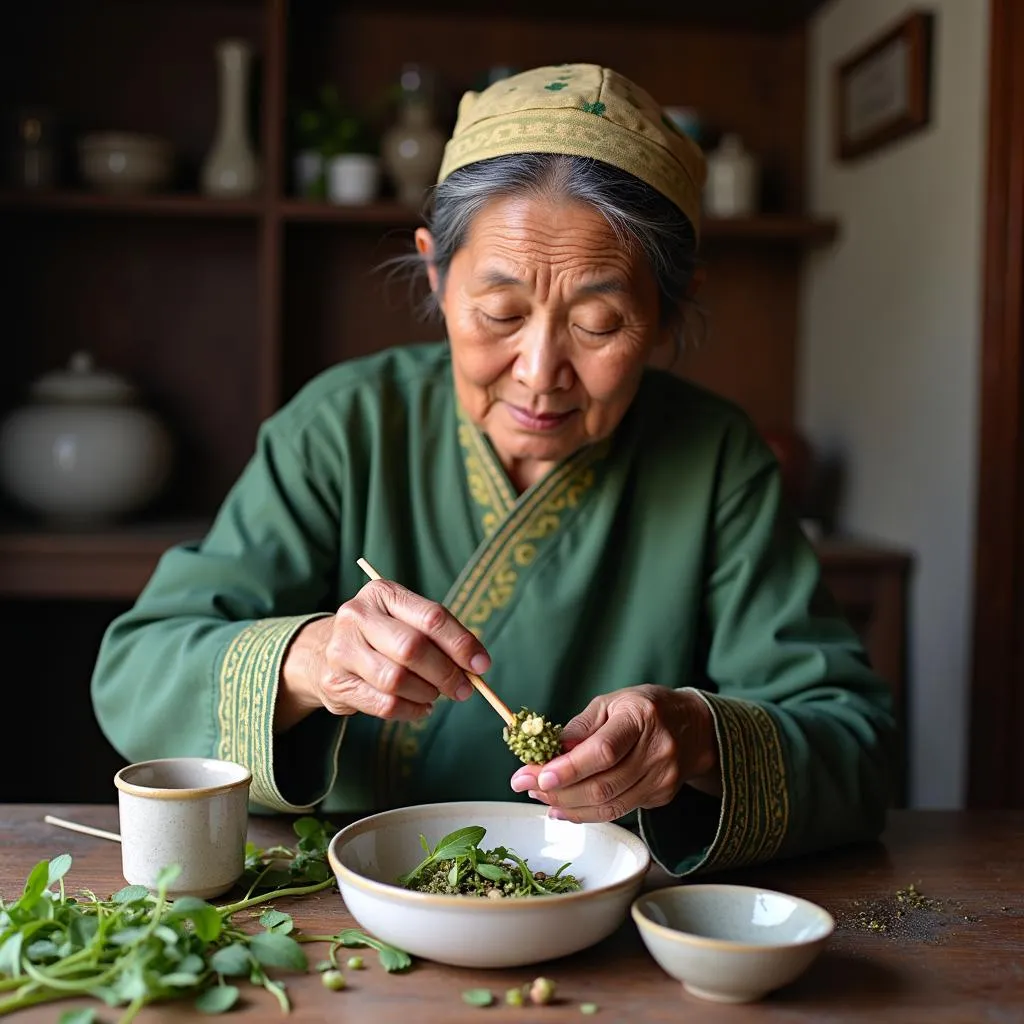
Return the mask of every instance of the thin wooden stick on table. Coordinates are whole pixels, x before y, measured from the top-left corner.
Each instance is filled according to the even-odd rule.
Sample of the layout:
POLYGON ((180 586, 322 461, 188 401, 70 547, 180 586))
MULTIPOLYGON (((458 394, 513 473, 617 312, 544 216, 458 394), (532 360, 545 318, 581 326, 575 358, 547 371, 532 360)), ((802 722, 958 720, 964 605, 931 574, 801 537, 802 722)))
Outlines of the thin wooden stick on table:
MULTIPOLYGON (((491 706, 503 720, 506 725, 511 727, 514 721, 514 715, 509 708, 493 691, 480 676, 470 672, 465 672, 469 680, 476 690, 491 706)), ((358 558, 356 562, 371 580, 380 580, 384 578, 363 558, 358 558)))
POLYGON ((121 837, 116 833, 75 822, 70 821, 47 814, 43 818, 44 822, 68 830, 121 843, 121 837))

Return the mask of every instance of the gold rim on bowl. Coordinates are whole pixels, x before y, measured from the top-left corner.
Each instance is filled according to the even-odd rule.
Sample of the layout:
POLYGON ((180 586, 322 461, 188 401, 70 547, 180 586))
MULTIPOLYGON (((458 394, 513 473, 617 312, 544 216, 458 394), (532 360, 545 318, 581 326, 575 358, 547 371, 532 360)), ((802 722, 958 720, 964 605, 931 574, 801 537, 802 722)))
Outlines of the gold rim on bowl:
POLYGON ((830 936, 835 929, 836 923, 832 915, 822 907, 811 901, 788 893, 761 887, 722 883, 698 883, 690 885, 673 886, 651 891, 638 896, 631 905, 630 913, 639 930, 646 928, 667 939, 721 951, 746 952, 797 949, 818 943, 830 936), (640 906, 645 900, 657 899, 658 894, 676 891, 713 891, 750 894, 758 893, 779 897, 790 901, 811 912, 821 923, 823 927, 820 933, 808 938, 782 942, 752 943, 706 936, 661 924, 643 913, 640 906))
POLYGON ((183 800, 202 799, 250 786, 252 779, 252 775, 249 769, 235 762, 228 762, 221 759, 201 757, 172 757, 138 762, 123 767, 113 776, 116 789, 127 794, 151 799, 172 800, 183 800), (182 764, 188 762, 232 765, 239 770, 239 777, 222 782, 206 785, 175 788, 163 786, 148 786, 130 781, 128 776, 140 769, 176 763, 182 764))

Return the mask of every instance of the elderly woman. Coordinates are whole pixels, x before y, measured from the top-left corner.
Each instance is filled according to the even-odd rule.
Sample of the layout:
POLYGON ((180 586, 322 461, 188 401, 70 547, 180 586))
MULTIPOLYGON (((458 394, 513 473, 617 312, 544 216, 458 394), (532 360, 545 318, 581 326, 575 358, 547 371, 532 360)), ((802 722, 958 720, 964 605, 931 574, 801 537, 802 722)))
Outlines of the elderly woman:
POLYGON ((393 349, 328 368, 263 425, 253 457, 203 540, 168 551, 133 608, 111 624, 102 644, 91 690, 98 719, 114 746, 129 760, 186 754, 224 757, 250 766, 257 809, 286 812, 364 811, 417 802, 481 798, 539 800, 553 816, 580 822, 635 819, 659 864, 676 874, 759 861, 877 835, 889 800, 894 731, 888 690, 823 588, 816 558, 781 496, 779 466, 742 410, 650 363, 676 343, 694 285, 704 161, 698 148, 669 124, 650 95, 608 68, 579 64, 535 69, 464 96, 435 190, 429 224, 415 233, 416 248, 446 328, 446 341, 393 349), (466 678, 480 672, 505 701, 565 723, 562 754, 542 766, 518 764, 503 742, 499 719, 466 678), (387 579, 368 582, 356 561, 364 555, 387 579))

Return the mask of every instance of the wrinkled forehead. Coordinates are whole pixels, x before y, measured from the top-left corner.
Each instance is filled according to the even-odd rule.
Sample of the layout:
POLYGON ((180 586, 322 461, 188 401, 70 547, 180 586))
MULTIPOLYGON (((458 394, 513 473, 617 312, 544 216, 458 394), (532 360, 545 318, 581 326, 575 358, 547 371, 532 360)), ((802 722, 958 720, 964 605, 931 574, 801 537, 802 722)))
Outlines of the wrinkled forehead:
POLYGON ((521 289, 546 292, 554 288, 562 295, 580 298, 605 296, 642 302, 652 296, 656 280, 644 252, 620 238, 600 213, 585 204, 568 201, 525 199, 507 199, 495 201, 476 214, 466 238, 455 257, 457 268, 469 288, 479 292, 521 289))
POLYGON ((610 291, 614 280, 628 284, 646 259, 638 247, 615 230, 598 210, 584 203, 566 200, 517 197, 496 199, 474 215, 461 248, 475 275, 496 285, 518 279, 543 267, 571 270, 574 274, 606 281, 610 291))

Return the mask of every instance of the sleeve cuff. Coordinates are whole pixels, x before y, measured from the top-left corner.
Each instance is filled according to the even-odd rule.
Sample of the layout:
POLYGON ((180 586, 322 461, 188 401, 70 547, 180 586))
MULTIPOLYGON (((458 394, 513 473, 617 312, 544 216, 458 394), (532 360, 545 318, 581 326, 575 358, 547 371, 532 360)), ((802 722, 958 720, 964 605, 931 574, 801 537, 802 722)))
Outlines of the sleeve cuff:
POLYGON ((309 794, 309 800, 294 803, 283 795, 275 768, 275 742, 286 742, 284 737, 275 737, 273 729, 274 711, 282 664, 291 641, 302 627, 323 615, 315 614, 254 620, 242 629, 228 645, 220 664, 217 689, 218 757, 245 765, 253 773, 249 801, 271 811, 287 813, 308 813, 331 791, 337 774, 337 756, 348 719, 337 720, 327 762, 326 783, 321 792, 309 794))
POLYGON ((676 876, 767 861, 778 853, 786 833, 790 816, 784 752, 776 722, 762 704, 695 690, 708 705, 714 720, 721 770, 722 796, 719 802, 685 786, 668 807, 638 811, 640 831, 656 862, 667 872, 676 876))

